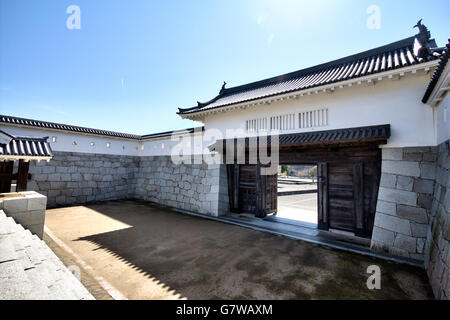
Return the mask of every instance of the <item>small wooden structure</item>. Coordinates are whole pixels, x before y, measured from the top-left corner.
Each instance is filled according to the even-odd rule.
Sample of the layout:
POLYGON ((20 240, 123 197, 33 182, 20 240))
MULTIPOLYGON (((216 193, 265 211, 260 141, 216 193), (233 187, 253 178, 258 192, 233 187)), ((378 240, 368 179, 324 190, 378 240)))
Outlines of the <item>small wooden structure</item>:
MULTIPOLYGON (((312 164, 318 166, 318 228, 323 230, 334 229, 352 232, 357 236, 370 237, 372 233, 381 171, 381 155, 380 144, 385 144, 390 136, 390 126, 386 125, 281 135, 279 137, 279 164, 312 164)), ((261 163, 250 164, 248 160, 251 148, 258 148, 258 144, 252 146, 248 138, 237 139, 233 142, 223 140, 215 143, 210 149, 223 153, 225 158, 227 147, 234 144, 235 149, 239 141, 245 144, 246 163, 240 165, 237 161, 227 165, 230 211, 236 213, 251 213, 258 217, 262 217, 277 211, 277 174, 269 175, 260 175, 261 163)), ((268 144, 272 143, 269 135, 268 144)), ((235 156, 238 150, 233 150, 235 156)))
POLYGON ((41 138, 17 137, 11 135, 1 130, 0 131, 0 193, 4 193, 11 192, 12 181, 17 181, 16 186, 16 191, 25 191, 27 188, 27 183, 31 176, 29 173, 29 161, 33 160, 40 161, 49 161, 53 156, 51 148, 47 141, 48 137, 41 138), (14 173, 14 162, 18 161, 17 173, 14 173))

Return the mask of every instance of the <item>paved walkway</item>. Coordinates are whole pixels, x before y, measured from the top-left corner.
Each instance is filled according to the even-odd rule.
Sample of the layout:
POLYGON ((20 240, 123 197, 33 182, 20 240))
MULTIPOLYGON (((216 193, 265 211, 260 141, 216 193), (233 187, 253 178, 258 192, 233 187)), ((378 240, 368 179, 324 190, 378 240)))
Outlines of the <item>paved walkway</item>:
POLYGON ((410 266, 397 264, 351 253, 324 248, 300 241, 175 212, 150 203, 135 201, 110 201, 90 205, 47 210, 46 217, 46 227, 91 268, 95 275, 103 278, 128 299, 239 299, 424 299, 433 297, 424 270, 410 266), (375 264, 381 267, 381 290, 370 290, 366 288, 367 267, 375 264))
POLYGON ((308 193, 306 194, 300 194, 292 195, 278 196, 278 209, 277 216, 283 218, 317 224, 318 222, 317 199, 317 193, 308 193))

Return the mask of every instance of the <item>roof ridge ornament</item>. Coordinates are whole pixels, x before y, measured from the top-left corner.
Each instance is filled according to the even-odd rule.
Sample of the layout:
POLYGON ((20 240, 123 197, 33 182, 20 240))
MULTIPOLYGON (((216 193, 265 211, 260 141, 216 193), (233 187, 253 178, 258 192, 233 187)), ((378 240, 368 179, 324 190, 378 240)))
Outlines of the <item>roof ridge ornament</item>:
POLYGON ((422 23, 423 18, 421 18, 413 28, 417 28, 419 29, 419 33, 415 36, 421 38, 418 40, 424 40, 424 42, 426 42, 431 39, 431 34, 428 28, 423 24, 422 23))
POLYGON ((223 94, 225 92, 226 88, 225 87, 227 83, 224 81, 220 91, 219 90, 219 94, 223 94))
POLYGON ((414 54, 419 58, 419 62, 422 59, 426 59, 432 55, 432 52, 430 48, 430 42, 431 34, 428 28, 423 24, 422 23, 423 18, 422 17, 413 28, 417 28, 419 29, 419 33, 415 36, 414 45, 413 44, 414 54))

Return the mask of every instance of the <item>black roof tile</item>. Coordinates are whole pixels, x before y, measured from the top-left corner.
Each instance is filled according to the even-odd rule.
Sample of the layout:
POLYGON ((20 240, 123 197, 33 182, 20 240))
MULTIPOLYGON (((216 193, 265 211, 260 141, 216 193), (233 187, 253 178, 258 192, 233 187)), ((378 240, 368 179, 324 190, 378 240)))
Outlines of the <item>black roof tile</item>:
MULTIPOLYGON (((130 139, 135 140, 144 140, 153 138, 157 138, 171 136, 172 134, 188 132, 186 133, 192 133, 197 128, 190 128, 182 130, 169 131, 165 132, 151 134, 145 135, 137 135, 104 130, 82 127, 63 124, 28 119, 11 116, 4 115, 0 115, 0 123, 10 124, 22 126, 27 126, 43 128, 66 131, 85 133, 89 134, 122 138, 130 139)), ((204 127, 200 127, 200 130, 204 130, 204 127)))
POLYGON ((442 53, 440 61, 438 66, 435 71, 427 88, 422 100, 423 103, 427 103, 441 75, 447 64, 449 58, 450 44, 450 40, 449 38, 449 42, 446 46, 446 50, 442 53))
MULTIPOLYGON (((346 143, 361 142, 380 141, 387 140, 390 136, 390 127, 389 123, 384 125, 380 125, 361 127, 338 129, 322 131, 306 132, 302 133, 284 134, 279 135, 279 146, 305 146, 313 144, 329 144, 346 143)), ((218 140, 208 148, 212 151, 226 150, 225 149, 228 140, 218 140)), ((247 137, 240 139, 230 139, 236 142, 237 140, 245 141, 245 146, 249 147, 252 140, 247 137)), ((267 135, 267 144, 271 144, 271 136, 267 135)), ((259 137, 255 139, 258 141, 259 137)))
POLYGON ((18 137, 12 136, 1 130, 0 132, 12 138, 9 143, 5 144, 0 143, 0 159, 5 156, 24 157, 42 157, 49 158, 53 157, 52 149, 47 141, 48 137, 42 138, 18 137))
POLYGON ((425 35, 420 34, 386 45, 333 61, 297 71, 271 78, 231 88, 222 87, 218 96, 205 103, 198 102, 197 106, 189 108, 179 108, 178 114, 191 114, 212 109, 255 100, 315 87, 356 78, 413 65, 432 60, 439 59, 440 51, 436 46, 435 40, 429 39, 429 33, 425 35), (421 50, 423 46, 436 49, 421 50), (427 56, 423 58, 423 52, 430 52, 427 56), (420 56, 415 55, 415 51, 420 52, 420 56), (417 42, 417 38, 421 38, 421 42, 417 42))

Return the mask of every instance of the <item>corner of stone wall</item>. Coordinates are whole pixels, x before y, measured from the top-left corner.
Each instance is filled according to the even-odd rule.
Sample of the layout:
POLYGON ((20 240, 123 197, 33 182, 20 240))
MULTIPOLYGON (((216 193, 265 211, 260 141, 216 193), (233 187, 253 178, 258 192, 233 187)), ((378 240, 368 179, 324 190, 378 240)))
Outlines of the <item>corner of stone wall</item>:
POLYGON ((428 228, 425 253, 425 265, 436 299, 450 299, 450 145, 450 140, 438 146, 438 157, 436 165, 436 176, 430 218, 430 224, 428 228))
POLYGON ((136 175, 135 198, 155 202, 175 208, 186 210, 213 216, 218 216, 224 214, 228 211, 228 195, 226 177, 226 169, 224 165, 216 164, 208 164, 204 162, 200 164, 174 164, 171 160, 170 156, 151 156, 147 157, 142 157, 140 161, 139 169, 136 175))
POLYGON ((382 148, 382 171, 371 245, 372 249, 419 260, 424 260, 427 231, 430 220, 436 170, 437 148, 433 147, 415 147, 411 148, 382 148))
POLYGON ((12 196, 0 200, 0 210, 4 211, 6 215, 12 217, 16 222, 21 224, 25 228, 42 239, 45 221, 45 213, 47 201, 47 197, 33 191, 27 191, 25 192, 19 192, 16 194, 4 194, 12 196))

